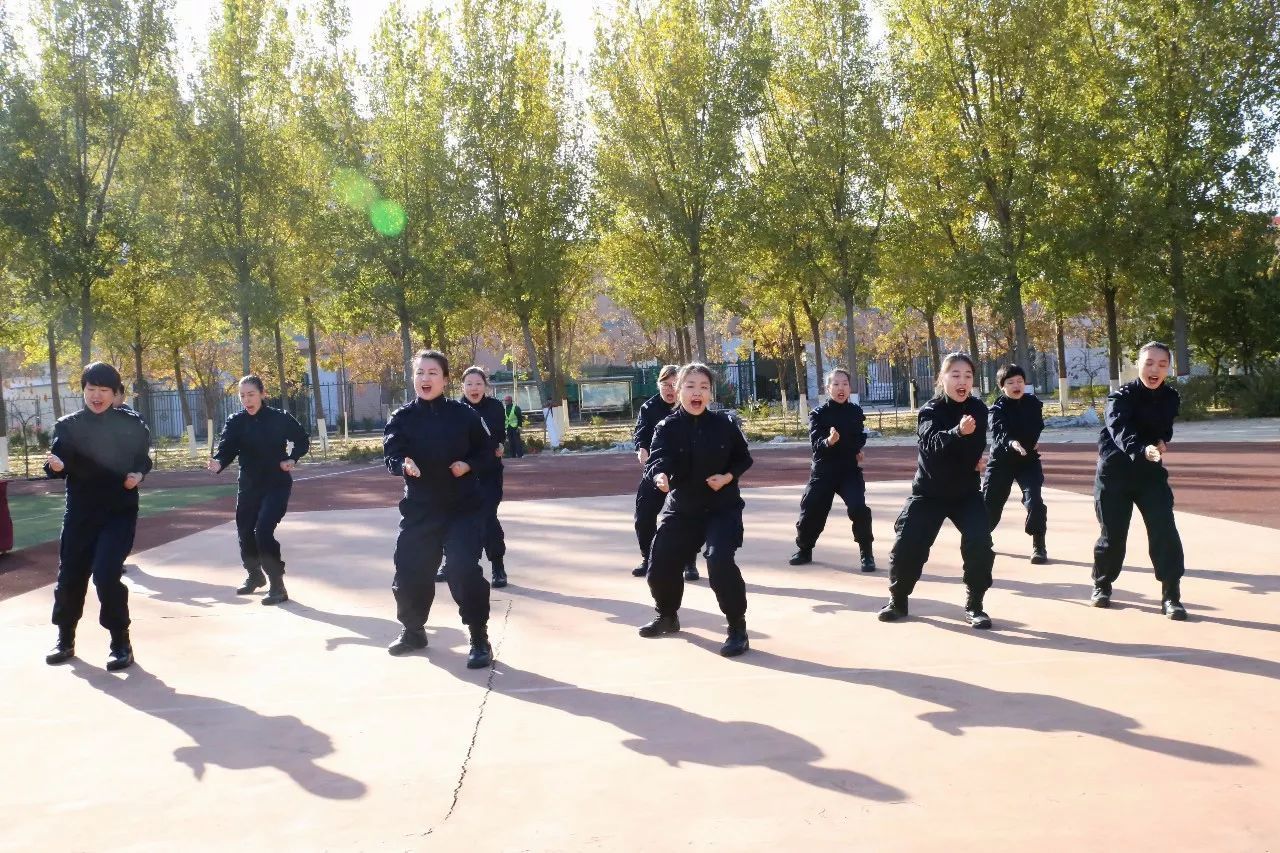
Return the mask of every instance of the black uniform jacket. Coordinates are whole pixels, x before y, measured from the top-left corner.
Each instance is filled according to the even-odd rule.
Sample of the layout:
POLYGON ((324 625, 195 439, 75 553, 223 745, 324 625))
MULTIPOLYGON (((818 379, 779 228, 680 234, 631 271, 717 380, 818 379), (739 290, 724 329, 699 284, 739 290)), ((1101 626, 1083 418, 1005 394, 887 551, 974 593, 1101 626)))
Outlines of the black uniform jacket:
POLYGON ((263 405, 253 416, 243 409, 229 417, 225 422, 214 457, 223 471, 233 460, 239 459, 239 483, 242 489, 259 489, 291 483, 291 474, 280 469, 280 463, 287 459, 298 460, 309 451, 309 439, 305 430, 293 416, 281 410, 263 405))
POLYGON ((654 432, 658 424, 673 412, 674 406, 665 402, 660 394, 652 397, 643 404, 639 411, 633 434, 633 439, 636 450, 645 449, 651 449, 654 432))
POLYGON ((483 421, 488 433, 490 452, 494 460, 489 473, 493 473, 502 468, 502 460, 496 456, 496 449, 504 445, 505 439, 505 419, 506 413, 504 405, 494 397, 485 395, 478 403, 473 405, 465 396, 460 400, 479 415, 483 421))
POLYGON ((866 444, 864 412, 858 404, 848 401, 842 404, 829 400, 809 412, 809 433, 812 452, 811 471, 816 475, 849 471, 858 467, 857 455, 866 444), (838 431, 839 439, 834 446, 828 445, 828 437, 832 426, 838 431))
POLYGON ((696 417, 679 407, 659 423, 654 433, 649 460, 645 468, 645 476, 652 481, 660 472, 667 475, 670 488, 664 507, 665 511, 684 512, 700 512, 741 505, 739 482, 742 474, 750 468, 753 462, 744 435, 726 413, 708 411, 696 417), (705 481, 708 476, 725 473, 733 474, 733 480, 716 492, 705 481))
POLYGON ((1167 443, 1172 439, 1174 421, 1180 410, 1180 398, 1178 392, 1167 383, 1154 390, 1149 389, 1139 380, 1135 380, 1110 393, 1105 403, 1103 425, 1099 437, 1099 464, 1105 468, 1124 469, 1134 465, 1154 465, 1145 456, 1145 448, 1163 441, 1167 443))
POLYGON ((986 447, 988 408, 979 398, 970 395, 962 404, 944 395, 929 400, 918 412, 918 450, 917 469, 912 485, 913 493, 931 497, 952 498, 979 491, 980 476, 976 467, 986 447), (974 431, 966 436, 960 434, 959 425, 962 415, 971 415, 976 422, 974 431))
POLYGON ((390 472, 405 479, 405 499, 431 504, 442 511, 470 511, 480 507, 482 501, 477 479, 496 468, 492 439, 483 420, 470 405, 441 396, 429 401, 418 398, 393 412, 384 430, 384 461, 390 472), (406 458, 412 459, 420 471, 420 477, 404 476, 403 465, 406 458), (455 477, 450 467, 455 460, 467 463, 471 470, 461 477, 455 477))
POLYGON ((1024 394, 1020 399, 1014 399, 1001 394, 990 409, 989 420, 993 460, 1011 459, 1018 460, 1024 458, 1010 447, 1011 442, 1018 441, 1026 451, 1028 460, 1040 458, 1035 448, 1044 426, 1043 413, 1043 401, 1031 394, 1024 394))
POLYGON ((129 473, 147 474, 153 466, 149 453, 150 439, 148 429, 136 413, 109 408, 101 414, 96 414, 87 407, 57 420, 49 452, 63 460, 64 469, 55 473, 45 465, 46 474, 53 478, 66 479, 67 513, 83 513, 101 509, 107 511, 136 510, 138 506, 138 489, 126 489, 123 482, 129 473))

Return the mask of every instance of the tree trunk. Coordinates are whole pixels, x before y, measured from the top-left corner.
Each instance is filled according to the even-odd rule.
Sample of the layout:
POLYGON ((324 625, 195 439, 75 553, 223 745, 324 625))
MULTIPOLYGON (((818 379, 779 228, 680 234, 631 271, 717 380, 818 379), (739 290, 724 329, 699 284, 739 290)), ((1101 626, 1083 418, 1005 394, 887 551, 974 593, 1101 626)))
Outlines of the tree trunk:
POLYGON ((46 326, 51 392, 51 402, 55 421, 62 417, 61 387, 58 374, 57 345, 54 323, 50 321, 46 326))
POLYGON ((449 339, 447 333, 447 317, 442 313, 436 318, 434 338, 438 341, 441 351, 448 353, 449 339))
POLYGON ((1059 317, 1056 324, 1057 338, 1057 348, 1059 391, 1059 396, 1062 412, 1065 416, 1066 405, 1069 399, 1070 387, 1067 370, 1065 344, 1064 321, 1059 317))
MULTIPOLYGON (((3 380, 3 374, 5 351, 0 351, 0 439, 7 438, 9 430, 6 404, 3 391, 4 387, 3 380)), ((0 459, 0 463, 8 460, 0 459)), ((5 472, 9 469, 4 468, 5 472)))
POLYGON ((522 312, 519 317, 524 344, 526 351, 526 360, 529 367, 530 380, 541 390, 542 377, 539 367, 536 346, 532 335, 530 315, 526 312, 522 312))
POLYGON ((176 386, 178 391, 182 421, 181 425, 184 431, 188 425, 193 424, 189 401, 187 397, 184 379, 182 371, 182 362, 179 348, 175 346, 172 350, 172 355, 176 386))
POLYGON ((314 415, 317 422, 325 419, 325 414, 319 378, 317 343, 313 310, 309 296, 304 296, 304 306, 307 329, 309 356, 309 363, 313 395, 314 415))
POLYGON ((251 334, 250 319, 247 310, 242 308, 240 313, 241 331, 241 337, 242 375, 248 375, 252 373, 251 358, 251 334))
POLYGON ((819 386, 819 397, 823 393, 824 375, 824 362, 822 351, 820 324, 811 310, 807 300, 802 300, 802 307, 809 323, 811 336, 815 346, 815 366, 817 379, 819 386))
POLYGON ((697 359, 703 363, 707 363, 707 352, 705 326, 705 303, 700 302, 694 305, 694 323, 697 351, 697 359))
POLYGON ((1016 270, 1011 270, 1008 275, 1008 299, 1014 325, 1015 356, 1018 364, 1025 366, 1029 364, 1030 352, 1024 309, 1021 298, 1021 285, 1016 270))
POLYGON ((415 398, 413 368, 413 355, 411 333, 411 321, 408 311, 406 294, 402 283, 397 289, 395 306, 402 349, 402 356, 406 394, 405 401, 411 401, 415 398))
POLYGON ((134 339, 132 347, 134 358, 134 371, 135 375, 134 388, 135 395, 134 404, 135 408, 149 425, 153 424, 154 416, 150 409, 150 397, 149 388, 143 373, 143 363, 142 358, 144 349, 141 324, 135 322, 134 339))
POLYGON ((1118 330, 1117 289, 1111 284, 1111 273, 1108 269, 1106 276, 1106 284, 1103 289, 1106 317, 1108 345, 1108 358, 1109 384, 1112 391, 1118 389, 1120 384, 1120 366, 1122 361, 1118 330))
POLYGON ((854 310, 855 306, 852 291, 844 296, 846 335, 846 366, 850 374, 854 394, 860 394, 861 385, 857 362, 856 337, 854 321, 854 310))
POLYGON ((1173 296, 1174 308, 1173 321, 1174 343, 1174 353, 1176 364, 1176 373, 1179 378, 1189 376, 1190 372, 1190 361, 1188 335, 1188 324, 1186 311, 1185 264, 1183 236, 1180 230, 1175 227, 1171 234, 1170 247, 1170 284, 1173 296))
POLYGON ((92 297, 92 279, 90 275, 87 282, 81 284, 80 293, 81 330, 80 336, 81 358, 82 366, 91 363, 91 354, 94 323, 92 297))
POLYGON ((680 347, 680 360, 682 365, 690 363, 694 360, 693 356, 691 339, 687 325, 682 325, 678 331, 678 340, 680 347))
POLYGON ((788 306, 788 322, 791 335, 793 364, 796 376, 797 397, 803 396, 807 397, 807 374, 802 357, 802 340, 799 334, 795 315, 794 306, 788 306))
POLYGON ((275 354, 280 394, 281 409, 287 412, 289 408, 289 399, 281 333, 279 319, 273 323, 273 331, 275 354))
POLYGON ((941 368, 942 354, 936 331, 936 312, 934 309, 924 312, 930 357, 932 362, 933 370, 936 374, 941 368))

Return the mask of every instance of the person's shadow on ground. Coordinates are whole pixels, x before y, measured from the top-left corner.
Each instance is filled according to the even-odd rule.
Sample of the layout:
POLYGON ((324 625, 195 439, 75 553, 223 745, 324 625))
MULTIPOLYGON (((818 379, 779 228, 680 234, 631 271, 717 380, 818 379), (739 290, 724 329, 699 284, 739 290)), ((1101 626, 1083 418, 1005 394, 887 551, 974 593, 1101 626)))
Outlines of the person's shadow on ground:
POLYGON ((129 563, 125 577, 137 588, 136 593, 156 601, 179 604, 201 608, 210 608, 225 604, 240 605, 252 602, 256 603, 260 596, 240 596, 235 593, 235 586, 231 581, 227 584, 213 584, 199 581, 169 577, 148 572, 136 563, 129 563))
POLYGON ((366 785, 358 780, 320 766, 317 761, 335 752, 331 737, 292 716, 266 716, 244 706, 213 697, 181 693, 136 663, 118 677, 73 658, 70 665, 74 673, 93 687, 136 710, 175 726, 195 743, 174 750, 174 759, 190 768, 196 779, 203 779, 208 766, 218 766, 232 771, 274 767, 314 796, 342 800, 361 798, 367 791, 366 785))
POLYGON ((634 736, 621 743, 637 753, 661 759, 673 769, 689 763, 723 768, 762 767, 811 785, 878 802, 904 801, 909 797, 903 790, 852 770, 820 766, 825 754, 818 746, 808 740, 773 726, 744 720, 719 720, 662 702, 590 689, 515 668, 498 660, 494 665, 493 691, 501 695, 606 723, 634 736))
MULTIPOLYGON (((1245 766, 1257 763, 1248 756, 1211 746, 1141 733, 1139 720, 1111 711, 1053 695, 997 690, 949 678, 912 672, 874 669, 842 669, 753 649, 734 662, 780 672, 884 689, 923 702, 943 706, 949 710, 924 713, 917 718, 948 734, 961 737, 968 728, 1010 728, 1042 733, 1073 732, 1105 738, 1126 745, 1192 761, 1214 764, 1245 766)), ((711 650, 715 646, 704 638, 690 636, 689 642, 711 650)))
POLYGON ((332 651, 343 646, 360 646, 384 649, 395 641, 402 627, 398 622, 386 618, 329 612, 292 599, 278 609, 297 616, 344 630, 348 635, 328 638, 326 642, 326 651, 332 651))

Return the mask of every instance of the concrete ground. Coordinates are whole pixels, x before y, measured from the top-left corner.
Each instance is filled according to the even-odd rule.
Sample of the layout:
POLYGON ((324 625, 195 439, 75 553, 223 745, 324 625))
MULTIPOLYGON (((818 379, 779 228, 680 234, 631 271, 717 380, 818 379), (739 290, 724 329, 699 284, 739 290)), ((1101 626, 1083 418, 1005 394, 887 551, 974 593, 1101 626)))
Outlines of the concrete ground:
POLYGON ((787 567, 800 486, 747 489, 747 542, 739 557, 748 585, 752 651, 736 661, 717 656, 724 626, 705 580, 687 588, 680 635, 646 642, 634 632, 652 613, 646 585, 628 574, 636 559, 628 496, 519 501, 503 505, 512 586, 493 594, 492 634, 499 661, 491 670, 465 670, 465 637, 443 585, 432 618, 428 652, 394 660, 383 649, 398 631, 389 589, 396 511, 388 507, 290 514, 281 528, 293 601, 273 610, 232 592, 240 577, 231 525, 223 524, 136 554, 129 575, 138 665, 119 675, 103 671, 107 643, 91 593, 74 663, 50 668, 41 661, 53 637, 48 586, 0 602, 0 705, 3 709, 0 850, 674 850, 1148 850, 1263 851, 1279 849, 1280 651, 1275 603, 1280 530, 1187 513, 1178 515, 1190 569, 1183 591, 1192 619, 1180 625, 1163 619, 1139 521, 1112 611, 1087 607, 1089 550, 1096 531, 1088 495, 1049 491, 1052 566, 1032 567, 1014 503, 997 533, 996 587, 986 599, 996 629, 979 633, 962 625, 957 534, 944 529, 904 624, 879 624, 892 525, 908 485, 897 480, 870 485, 882 572, 851 573, 855 549, 837 509, 810 567, 787 567))

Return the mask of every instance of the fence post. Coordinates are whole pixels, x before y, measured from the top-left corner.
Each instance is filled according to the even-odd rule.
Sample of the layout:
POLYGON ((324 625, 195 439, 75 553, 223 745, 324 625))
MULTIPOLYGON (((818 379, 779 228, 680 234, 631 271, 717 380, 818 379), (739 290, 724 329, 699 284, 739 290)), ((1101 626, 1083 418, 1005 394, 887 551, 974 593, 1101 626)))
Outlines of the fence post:
POLYGON ((317 426, 322 452, 327 459, 328 453, 328 440, 327 429, 325 419, 319 418, 317 421, 317 426))
MULTIPOLYGON (((0 434, 0 474, 5 474, 9 473, 9 451, 7 435, 0 434)), ((7 428, 7 424, 0 424, 0 428, 7 428)))
POLYGON ((213 457, 215 444, 214 431, 214 423, 213 419, 207 419, 207 431, 208 455, 211 459, 213 457))
POLYGON ((192 459, 198 458, 198 448, 194 424, 189 424, 185 430, 189 448, 189 454, 192 459))

